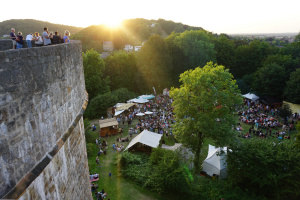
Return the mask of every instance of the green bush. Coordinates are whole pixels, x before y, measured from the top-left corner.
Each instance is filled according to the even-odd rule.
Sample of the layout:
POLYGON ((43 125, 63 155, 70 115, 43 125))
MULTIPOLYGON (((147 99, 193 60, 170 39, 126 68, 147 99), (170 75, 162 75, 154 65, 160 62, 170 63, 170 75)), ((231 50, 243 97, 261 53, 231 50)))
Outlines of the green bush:
POLYGON ((129 178, 135 181, 140 183, 146 187, 149 187, 154 190, 160 193, 168 192, 172 191, 173 192, 179 193, 187 190, 191 180, 189 170, 185 169, 180 160, 179 155, 175 152, 158 148, 153 150, 150 159, 146 156, 142 154, 135 154, 127 152, 123 153, 120 162, 123 170, 124 176, 129 178))
POLYGON ((294 141, 285 139, 281 142, 274 142, 270 140, 251 139, 253 140, 246 140, 238 146, 232 146, 231 151, 227 151, 228 177, 229 181, 242 188, 246 191, 247 190, 252 191, 252 193, 263 195, 269 199, 299 199, 300 197, 300 152, 294 145, 294 141))
POLYGON ((213 180, 205 177, 199 176, 201 177, 195 177, 195 178, 192 185, 191 184, 191 189, 188 191, 190 199, 201 199, 205 200, 218 199, 225 198, 223 199, 238 200, 255 200, 266 199, 255 195, 255 194, 250 195, 249 192, 246 192, 236 186, 232 186, 228 181, 224 180, 213 180))
POLYGON ((168 191, 184 192, 184 190, 188 190, 190 184, 190 180, 185 168, 184 167, 181 162, 179 154, 176 152, 171 151, 159 148, 153 150, 149 160, 152 165, 152 172, 146 185, 153 187, 153 189, 160 193, 168 191))
POLYGON ((130 91, 126 88, 120 88, 118 89, 113 91, 112 94, 116 96, 117 97, 117 101, 120 103, 123 103, 121 102, 125 103, 129 100, 136 97, 138 95, 136 94, 135 93, 130 91))
POLYGON ((124 169, 132 167, 132 165, 139 165, 144 164, 148 161, 149 157, 143 154, 134 154, 127 151, 123 153, 122 152, 122 156, 120 160, 121 167, 124 169))
POLYGON ((255 195, 251 195, 240 188, 240 187, 232 185, 227 180, 213 180, 203 177, 193 176, 187 167, 183 165, 177 153, 159 148, 152 150, 150 158, 142 154, 135 154, 127 152, 123 153, 120 161, 122 168, 123 175, 137 183, 163 194, 170 196, 170 194, 172 199, 200 199, 207 200, 225 198, 223 199, 240 200, 254 200, 265 199, 255 195))
POLYGON ((91 143, 86 143, 87 155, 90 156, 93 152, 93 144, 91 143))
POLYGON ((99 118, 102 116, 106 116, 107 114, 107 110, 110 106, 111 107, 117 103, 117 97, 110 92, 107 92, 107 93, 99 95, 92 99, 88 105, 88 106, 84 114, 84 117, 87 117, 91 119, 99 118))

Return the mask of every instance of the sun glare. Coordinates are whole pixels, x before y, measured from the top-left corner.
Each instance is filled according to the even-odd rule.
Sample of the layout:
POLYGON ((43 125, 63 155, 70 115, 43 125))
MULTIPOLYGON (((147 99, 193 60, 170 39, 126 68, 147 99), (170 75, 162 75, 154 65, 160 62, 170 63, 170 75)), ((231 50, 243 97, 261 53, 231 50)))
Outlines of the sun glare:
POLYGON ((111 18, 110 19, 104 22, 103 25, 104 23, 107 27, 108 26, 112 28, 116 28, 120 26, 122 21, 123 20, 111 18))

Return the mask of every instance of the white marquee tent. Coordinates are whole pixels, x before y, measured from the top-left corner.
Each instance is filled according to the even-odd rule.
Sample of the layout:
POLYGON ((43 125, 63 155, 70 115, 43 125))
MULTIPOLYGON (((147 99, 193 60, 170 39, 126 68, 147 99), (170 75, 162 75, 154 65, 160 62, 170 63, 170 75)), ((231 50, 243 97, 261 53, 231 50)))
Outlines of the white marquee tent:
POLYGON ((226 178, 227 174, 227 165, 226 161, 227 147, 221 148, 217 148, 211 145, 209 145, 209 148, 207 158, 204 160, 203 165, 203 171, 205 171, 208 175, 213 176, 213 174, 218 174, 221 179, 226 178), (220 154, 222 150, 226 153, 220 154))
POLYGON ((244 95, 241 95, 245 98, 249 99, 253 101, 256 101, 260 98, 254 94, 250 93, 248 93, 244 95))
POLYGON ((141 99, 143 98, 139 99, 132 99, 127 101, 127 103, 133 102, 136 103, 143 104, 149 102, 149 100, 145 99, 141 99))
POLYGON ((151 147, 156 148, 158 147, 160 140, 162 136, 161 134, 156 134, 158 133, 151 132, 147 130, 144 130, 143 132, 139 134, 134 138, 133 138, 129 144, 126 148, 125 150, 126 150, 130 148, 134 145, 138 143, 144 144, 151 147))
POLYGON ((155 96, 151 94, 152 95, 142 95, 136 98, 139 99, 149 99, 147 100, 155 98, 155 96))

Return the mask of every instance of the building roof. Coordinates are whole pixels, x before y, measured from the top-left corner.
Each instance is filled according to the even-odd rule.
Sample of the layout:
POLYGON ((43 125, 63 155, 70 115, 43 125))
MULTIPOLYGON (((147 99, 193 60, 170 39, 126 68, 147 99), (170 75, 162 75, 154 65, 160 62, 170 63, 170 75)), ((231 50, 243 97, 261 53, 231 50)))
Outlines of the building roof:
POLYGON ((118 125, 118 122, 116 118, 109 118, 111 119, 99 120, 100 129, 101 128, 102 128, 114 126, 118 125))
POLYGON ((119 103, 115 105, 116 109, 116 111, 127 110, 131 107, 136 105, 136 103, 119 103))
POLYGON ((159 144, 160 140, 162 136, 161 134, 156 134, 158 133, 151 132, 147 130, 144 130, 144 131, 131 140, 131 141, 128 146, 127 146, 125 150, 129 149, 130 148, 137 143, 141 143, 154 148, 157 148, 159 144))

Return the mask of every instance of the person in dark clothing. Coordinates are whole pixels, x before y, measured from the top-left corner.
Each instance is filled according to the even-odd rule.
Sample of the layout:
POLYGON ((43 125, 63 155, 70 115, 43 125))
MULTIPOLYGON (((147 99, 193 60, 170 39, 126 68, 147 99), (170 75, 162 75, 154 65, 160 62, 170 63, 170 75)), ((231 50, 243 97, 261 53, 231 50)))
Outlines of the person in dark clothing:
POLYGON ((16 37, 17 45, 17 49, 23 48, 24 41, 23 40, 22 32, 18 32, 17 39, 16 37))
POLYGON ((60 44, 61 38, 58 34, 58 33, 56 30, 55 35, 53 35, 53 44, 60 44))

